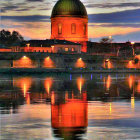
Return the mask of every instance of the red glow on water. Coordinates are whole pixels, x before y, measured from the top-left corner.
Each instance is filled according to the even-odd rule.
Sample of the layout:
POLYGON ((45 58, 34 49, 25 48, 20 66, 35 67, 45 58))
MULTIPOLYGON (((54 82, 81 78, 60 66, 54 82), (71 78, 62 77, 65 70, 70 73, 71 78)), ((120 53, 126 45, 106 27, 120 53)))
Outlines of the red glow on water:
POLYGON ((109 74, 107 78, 105 77, 104 76, 103 83, 104 81, 104 86, 105 86, 107 90, 109 90, 111 85, 112 80, 110 75, 109 74))
POLYGON ((52 86, 53 82, 53 78, 49 77, 50 78, 46 78, 44 82, 44 85, 46 90, 49 95, 50 91, 50 90, 52 86))
POLYGON ((131 90, 134 84, 134 76, 130 75, 128 79, 129 87, 131 90))
MULTIPOLYGON (((60 103, 57 105, 53 104, 51 105, 52 117, 52 127, 55 128, 72 128, 87 127, 88 123, 87 118, 87 102, 85 100, 81 99, 76 99, 72 98, 74 99, 68 99, 67 102, 60 104, 60 103)), ((54 94, 52 94, 52 99, 54 98, 54 94)))
POLYGON ((78 78, 77 79, 77 85, 78 89, 80 92, 81 93, 83 85, 84 85, 85 81, 85 79, 80 77, 78 78))
POLYGON ((31 86, 32 82, 32 78, 28 77, 25 77, 21 78, 14 78, 13 81, 13 85, 21 89, 23 93, 24 97, 26 97, 27 93, 29 90, 31 86))

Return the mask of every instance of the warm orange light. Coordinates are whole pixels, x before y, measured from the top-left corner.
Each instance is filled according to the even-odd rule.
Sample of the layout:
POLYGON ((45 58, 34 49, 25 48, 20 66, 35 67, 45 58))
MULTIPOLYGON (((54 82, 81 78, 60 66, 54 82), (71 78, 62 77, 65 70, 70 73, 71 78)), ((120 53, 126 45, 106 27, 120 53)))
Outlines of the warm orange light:
POLYGON ((112 112, 112 103, 109 103, 110 111, 110 115, 112 112))
POLYGON ((44 86, 48 94, 50 94, 50 90, 52 86, 53 82, 53 78, 49 77, 50 78, 46 78, 44 84, 44 86))
POLYGON ((60 128, 58 129, 65 128, 72 128, 87 127, 88 123, 87 118, 87 102, 86 102, 82 99, 68 99, 67 102, 63 103, 59 103, 55 105, 53 104, 51 105, 52 119, 51 118, 52 122, 52 127, 55 128, 60 128))
POLYGON ((77 68, 85 68, 86 65, 82 59, 83 58, 79 58, 76 63, 75 66, 77 68))
POLYGON ((22 58, 18 60, 14 60, 13 63, 13 67, 24 68, 30 68, 35 67, 32 62, 32 61, 29 57, 25 56, 22 57, 22 58))
POLYGON ((55 103, 55 95, 54 90, 51 94, 51 104, 54 105, 55 103))
POLYGON ((137 92, 140 93, 140 79, 138 82, 137 88, 137 92))
POLYGON ((77 85, 78 89, 80 92, 81 93, 83 85, 84 85, 85 79, 80 77, 78 78, 77 79, 77 85))
POLYGON ((13 85, 21 89, 24 95, 25 98, 27 94, 27 93, 29 90, 31 86, 32 82, 32 78, 28 77, 23 77, 25 78, 14 78, 13 81, 13 85))
POLYGON ((111 84, 111 77, 112 76, 108 75, 106 85, 106 87, 109 91, 111 84))
POLYGON ((54 62, 52 60, 49 56, 47 57, 46 57, 44 61, 44 65, 43 66, 47 68, 55 68, 54 62))
POLYGON ((134 45, 135 43, 136 42, 131 42, 131 45, 134 45))
POLYGON ((111 59, 106 59, 103 63, 103 67, 106 68, 110 69, 113 68, 113 65, 111 61, 109 60, 111 59))
POLYGON ((132 75, 130 75, 128 79, 129 87, 131 90, 134 84, 134 76, 132 75))
POLYGON ((131 97, 131 108, 134 109, 135 107, 135 97, 131 97))
POLYGON ((54 46, 51 46, 52 50, 53 53, 54 51, 54 46))
POLYGON ((111 85, 111 76, 109 74, 107 78, 105 77, 103 78, 104 86, 105 86, 107 90, 109 90, 111 85))
POLYGON ((30 104, 30 94, 28 92, 26 95, 26 102, 29 106, 30 104))
POLYGON ((127 65, 127 68, 136 68, 135 63, 134 65, 132 60, 130 60, 127 65))

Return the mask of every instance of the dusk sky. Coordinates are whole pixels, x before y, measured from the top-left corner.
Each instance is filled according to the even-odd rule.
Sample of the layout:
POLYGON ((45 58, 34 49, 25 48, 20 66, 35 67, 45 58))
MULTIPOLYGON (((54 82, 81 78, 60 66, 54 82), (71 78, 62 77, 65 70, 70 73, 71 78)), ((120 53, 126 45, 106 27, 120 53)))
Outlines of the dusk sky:
MULTIPOLYGON (((140 42, 140 0, 81 0, 84 4, 86 6, 89 18, 89 40, 95 41, 99 41, 102 37, 113 36, 114 42, 125 42, 129 40, 131 41, 135 41, 140 42)), ((50 17, 52 9, 57 0, 0 0, 1 12, 1 24, 0 29, 4 29, 12 31, 14 30, 19 31, 22 36, 26 39, 43 39, 50 38, 50 33, 51 29, 50 22, 50 17)))

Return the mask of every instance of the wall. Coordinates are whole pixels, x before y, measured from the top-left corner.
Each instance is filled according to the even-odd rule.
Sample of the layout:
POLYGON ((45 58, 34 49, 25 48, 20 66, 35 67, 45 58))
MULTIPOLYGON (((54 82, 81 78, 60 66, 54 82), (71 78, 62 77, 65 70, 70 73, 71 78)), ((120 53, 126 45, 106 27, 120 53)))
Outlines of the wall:
POLYGON ((52 18, 51 21, 52 30, 51 39, 67 40, 75 42, 79 42, 88 41, 88 25, 87 27, 88 20, 87 18, 83 18, 69 17, 54 17, 56 18, 52 18), (74 34, 72 34, 71 30, 71 26, 73 23, 76 24, 76 33, 74 34), (61 22, 62 26, 62 34, 59 34, 58 31, 58 26, 61 22), (86 32, 84 35, 84 25, 86 25, 86 32))
POLYGON ((104 68, 108 69, 115 68, 140 68, 140 61, 138 61, 135 65, 135 61, 131 59, 129 60, 123 60, 120 58, 116 58, 116 56, 114 60, 114 57, 107 58, 107 56, 97 56, 81 54, 62 54, 44 53, 8 53, 4 52, 6 53, 0 53, 0 68, 8 68, 12 67, 17 68, 80 68, 99 69, 104 68))

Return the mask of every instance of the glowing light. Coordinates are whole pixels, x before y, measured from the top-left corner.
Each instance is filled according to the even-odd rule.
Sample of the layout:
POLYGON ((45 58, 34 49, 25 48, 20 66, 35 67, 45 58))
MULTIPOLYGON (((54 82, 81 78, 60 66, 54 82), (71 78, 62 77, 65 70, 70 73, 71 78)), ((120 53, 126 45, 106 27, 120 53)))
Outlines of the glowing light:
POLYGON ((18 60, 14 60, 13 63, 13 67, 22 68, 30 68, 35 67, 32 62, 32 61, 29 57, 25 56, 24 56, 18 60))
POLYGON ((133 62, 133 60, 130 60, 127 65, 127 68, 136 68, 136 66, 133 62))
POLYGON ((131 108, 134 109, 135 107, 135 97, 131 97, 131 108))
POLYGON ((103 67, 106 68, 110 69, 113 68, 113 65, 111 61, 109 60, 111 59, 106 59, 103 64, 103 67))
POLYGON ((53 53, 54 51, 54 46, 51 46, 52 50, 53 53))
POLYGON ((77 78, 77 85, 78 89, 80 92, 81 93, 83 85, 84 85, 85 79, 81 77, 77 78))
POLYGON ((49 56, 45 58, 44 61, 43 66, 47 68, 55 68, 54 62, 52 60, 49 56))
POLYGON ((111 77, 112 76, 108 75, 106 85, 106 87, 109 91, 111 84, 111 77))
POLYGON ((25 97, 27 96, 27 92, 28 92, 31 86, 32 82, 32 78, 28 77, 23 77, 25 78, 17 78, 13 79, 13 85, 18 87, 22 90, 24 98, 25 97))
POLYGON ((105 76, 103 79, 104 86, 105 86, 107 90, 109 90, 111 85, 111 76, 109 74, 107 78, 105 76))
POLYGON ((135 43, 136 42, 131 42, 131 45, 134 45, 135 43))
POLYGON ((44 84, 46 90, 48 94, 50 94, 50 90, 52 86, 53 82, 53 78, 49 77, 50 78, 46 78, 44 84))
POLYGON ((137 88, 137 92, 140 93, 140 79, 138 82, 137 88))
POLYGON ((75 66, 77 68, 85 68, 86 65, 85 64, 83 60, 81 59, 83 58, 79 58, 76 63, 75 66))
POLYGON ((55 93, 53 91, 51 94, 51 104, 54 105, 55 103, 55 93))
POLYGON ((131 89, 132 89, 134 82, 134 76, 130 75, 132 76, 129 76, 128 81, 130 90, 131 89))
MULTIPOLYGON (((61 131, 61 128, 72 128, 87 127, 88 123, 87 114, 88 110, 87 112, 87 102, 86 102, 82 99, 78 99, 72 98, 74 99, 68 99, 67 102, 63 103, 61 103, 61 102, 55 105, 53 104, 51 105, 52 115, 52 120, 51 118, 52 123, 52 127, 55 128, 59 128, 61 131)), ((66 99, 68 98, 66 94, 66 99)), ((67 92, 66 93, 67 95, 67 92)))
POLYGON ((112 112, 112 103, 109 103, 110 111, 110 115, 112 112))

